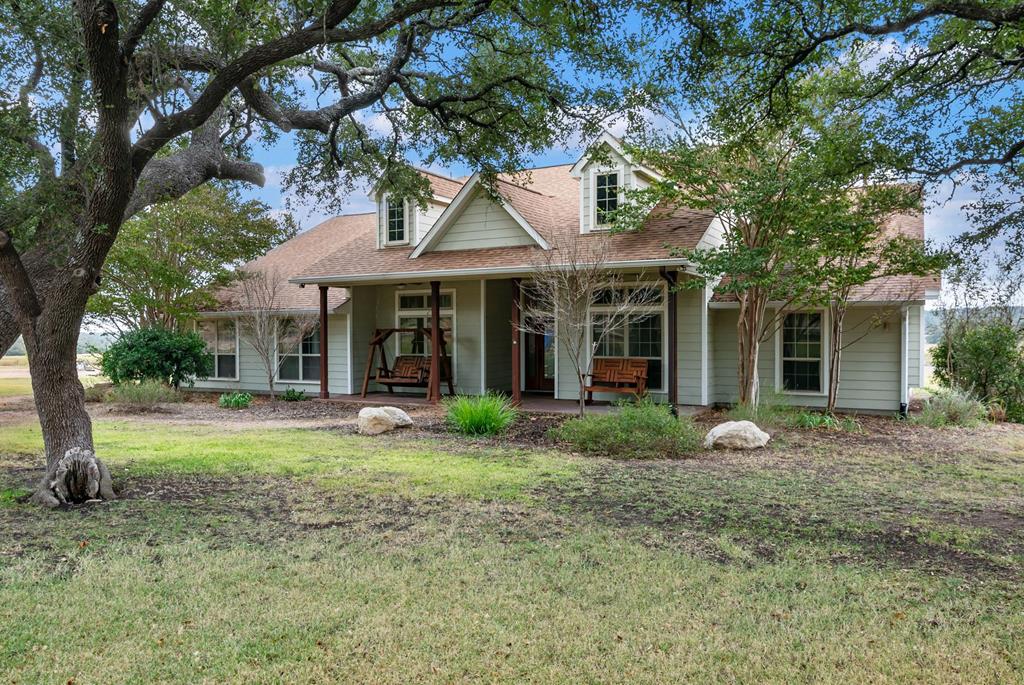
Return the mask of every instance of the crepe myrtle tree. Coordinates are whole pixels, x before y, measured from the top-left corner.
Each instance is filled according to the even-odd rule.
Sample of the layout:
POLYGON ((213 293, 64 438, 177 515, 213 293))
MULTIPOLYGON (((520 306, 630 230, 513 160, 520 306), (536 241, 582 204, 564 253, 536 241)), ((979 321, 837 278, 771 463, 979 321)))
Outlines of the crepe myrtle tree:
POLYGON ((692 263, 701 278, 688 280, 686 286, 701 287, 710 283, 718 294, 737 302, 738 382, 740 404, 757 405, 760 387, 758 372, 760 346, 775 334, 788 312, 828 306, 836 294, 847 298, 855 285, 898 271, 905 262, 899 259, 883 266, 875 260, 867 270, 859 261, 880 247, 885 217, 912 206, 913 198, 886 180, 892 152, 876 145, 857 119, 835 120, 823 116, 822 81, 807 82, 801 108, 765 120, 756 113, 735 109, 727 92, 712 100, 692 124, 677 117, 671 133, 651 135, 629 146, 633 155, 665 174, 663 180, 628 195, 628 202, 617 213, 615 230, 641 230, 649 212, 661 212, 679 206, 708 211, 722 224, 722 244, 706 248, 672 250, 692 263))
POLYGON ((275 399, 275 384, 281 368, 288 354, 297 354, 303 340, 315 330, 319 322, 318 314, 303 311, 285 312, 282 297, 287 286, 287 275, 274 270, 241 272, 238 282, 231 287, 236 291, 235 306, 241 312, 237 318, 240 337, 246 341, 260 362, 266 375, 271 400, 275 399), (278 354, 283 349, 286 354, 278 354))
POLYGON ((575 374, 579 391, 578 412, 581 417, 586 413, 585 388, 592 369, 594 356, 604 342, 627 327, 631 313, 637 308, 657 302, 661 292, 643 283, 643 274, 634 274, 630 279, 608 268, 611 237, 604 233, 587 235, 574 234, 552 237, 550 249, 537 251, 532 258, 532 273, 530 279, 522 284, 520 331, 542 335, 552 334, 575 374), (596 303, 601 305, 600 314, 592 315, 591 309, 596 303))
POLYGON ((104 262, 124 222, 150 205, 182 196, 213 178, 262 186, 265 172, 250 156, 253 149, 293 132, 299 163, 288 180, 302 193, 335 201, 361 177, 383 178, 397 192, 422 200, 427 182, 401 161, 415 154, 427 164, 462 160, 490 175, 522 166, 524 156, 545 148, 573 130, 572 122, 619 100, 593 86, 571 87, 559 75, 582 59, 590 70, 629 68, 609 39, 618 27, 609 5, 534 2, 498 4, 489 0, 399 0, 391 4, 352 0, 255 0, 251 2, 138 0, 25 0, 0 6, 0 350, 6 350, 20 332, 28 351, 35 399, 50 468, 71 448, 92 449, 92 433, 75 367, 75 346, 87 301, 101 281, 104 262))

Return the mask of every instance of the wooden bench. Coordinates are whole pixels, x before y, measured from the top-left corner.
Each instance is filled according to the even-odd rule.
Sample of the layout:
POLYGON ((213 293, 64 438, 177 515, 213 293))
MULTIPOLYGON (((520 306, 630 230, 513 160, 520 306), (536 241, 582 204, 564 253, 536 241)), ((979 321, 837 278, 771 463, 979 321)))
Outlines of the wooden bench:
POLYGON ((587 394, 586 403, 593 402, 593 392, 605 392, 625 394, 630 394, 639 397, 646 393, 648 366, 647 359, 625 358, 598 358, 594 360, 589 382, 584 389, 587 394))

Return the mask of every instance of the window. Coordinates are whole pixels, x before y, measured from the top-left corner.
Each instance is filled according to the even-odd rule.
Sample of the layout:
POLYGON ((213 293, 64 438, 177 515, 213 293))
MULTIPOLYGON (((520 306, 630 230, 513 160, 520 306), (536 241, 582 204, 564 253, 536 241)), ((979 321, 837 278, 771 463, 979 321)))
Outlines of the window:
POLYGON ((596 225, 600 226, 608 224, 618 207, 619 195, 618 189, 619 185, 617 171, 608 173, 598 173, 595 177, 595 209, 596 225))
POLYGON ((278 364, 278 379, 282 381, 307 382, 320 382, 320 348, 319 325, 303 336, 293 320, 284 320, 279 323, 277 344, 278 364))
POLYGON ((591 339, 597 343, 594 357, 619 357, 642 358, 648 360, 648 389, 663 390, 664 348, 664 303, 663 288, 656 286, 636 286, 602 290, 596 295, 591 316, 591 339), (635 303, 624 318, 621 314, 621 303, 627 301, 635 303), (609 329, 611 323, 617 324, 609 329), (617 316, 615 310, 620 312, 617 316))
POLYGON ((198 325, 200 334, 206 343, 207 350, 214 358, 212 379, 237 379, 237 328, 234 320, 230 319, 201 321, 198 325))
POLYGON ((782 386, 785 391, 808 392, 821 392, 823 364, 822 357, 822 313, 792 313, 785 317, 782 332, 782 386))
POLYGON ((389 244, 406 243, 407 241, 405 202, 402 200, 393 200, 389 197, 386 203, 386 242, 389 244))
MULTIPOLYGON (((397 328, 430 329, 432 300, 430 293, 420 293, 398 292, 397 328)), ((427 356, 431 354, 430 340, 420 331, 397 334, 398 344, 397 354, 427 356)), ((450 356, 454 351, 454 298, 452 292, 442 292, 439 301, 440 325, 445 332, 447 349, 450 356)))

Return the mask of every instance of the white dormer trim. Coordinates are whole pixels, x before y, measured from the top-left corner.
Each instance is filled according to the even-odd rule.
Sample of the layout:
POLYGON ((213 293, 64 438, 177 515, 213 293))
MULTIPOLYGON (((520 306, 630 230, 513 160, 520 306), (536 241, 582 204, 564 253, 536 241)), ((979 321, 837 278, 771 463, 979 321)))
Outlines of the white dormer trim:
MULTIPOLYGON (((627 165, 623 164, 616 166, 592 166, 588 174, 590 205, 589 209, 590 215, 589 232, 608 231, 612 225, 608 223, 598 223, 598 210, 596 192, 596 179, 598 175, 605 175, 611 173, 617 173, 617 185, 618 207, 623 206, 625 200, 627 165)), ((583 203, 581 194, 581 212, 583 203)))
MULTIPOLYGON (((474 198, 476 188, 480 185, 481 177, 478 171, 472 175, 452 201, 445 209, 429 231, 425 235, 410 255, 410 259, 415 259, 438 243, 450 227, 458 218, 467 204, 474 198)), ((550 249, 550 245, 509 202, 506 200, 497 204, 508 213, 519 226, 543 249, 550 249)))
POLYGON ((598 148, 602 145, 607 145, 616 153, 635 167, 634 172, 638 171, 658 181, 664 180, 663 176, 654 170, 646 166, 636 164, 626 152, 618 139, 607 131, 603 131, 597 139, 570 169, 570 174, 577 178, 582 178, 585 167, 590 163, 590 151, 598 148))
POLYGON ((391 198, 391 193, 386 193, 381 196, 381 211, 382 221, 378 228, 379 238, 379 244, 385 247, 406 246, 413 242, 417 227, 416 213, 415 208, 408 199, 402 199, 404 230, 404 239, 399 241, 393 241, 389 239, 389 223, 388 208, 391 198))

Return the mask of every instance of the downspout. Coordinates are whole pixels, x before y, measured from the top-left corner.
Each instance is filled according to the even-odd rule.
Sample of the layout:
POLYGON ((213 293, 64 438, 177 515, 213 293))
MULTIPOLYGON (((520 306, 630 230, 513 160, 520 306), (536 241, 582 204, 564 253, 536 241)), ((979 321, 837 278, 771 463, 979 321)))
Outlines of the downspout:
POLYGON ((670 272, 666 267, 660 267, 660 276, 665 280, 668 286, 668 393, 668 400, 672 414, 677 415, 678 393, 678 368, 677 335, 678 301, 676 273, 674 271, 670 272))

